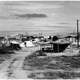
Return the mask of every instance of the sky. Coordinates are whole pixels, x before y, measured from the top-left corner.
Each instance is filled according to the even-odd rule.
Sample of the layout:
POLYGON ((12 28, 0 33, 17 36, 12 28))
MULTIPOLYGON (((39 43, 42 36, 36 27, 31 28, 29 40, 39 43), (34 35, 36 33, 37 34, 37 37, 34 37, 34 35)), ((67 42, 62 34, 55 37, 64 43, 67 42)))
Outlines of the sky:
MULTIPOLYGON (((23 30, 30 31, 41 31, 45 30, 45 31, 62 32, 71 32, 76 31, 76 20, 79 19, 80 21, 80 1, 0 1, 0 31, 12 31, 21 30, 25 31, 23 30)), ((80 23, 79 24, 80 26, 80 23)))

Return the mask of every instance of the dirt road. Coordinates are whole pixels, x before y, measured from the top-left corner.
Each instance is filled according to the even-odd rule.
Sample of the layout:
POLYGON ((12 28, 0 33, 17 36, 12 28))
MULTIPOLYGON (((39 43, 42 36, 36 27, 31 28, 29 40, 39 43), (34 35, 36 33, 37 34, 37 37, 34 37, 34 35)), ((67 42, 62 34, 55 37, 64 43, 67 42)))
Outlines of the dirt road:
POLYGON ((29 73, 27 73, 23 70, 22 69, 22 65, 24 61, 25 57, 26 57, 31 54, 35 51, 37 51, 35 50, 39 48, 23 48, 22 50, 14 52, 17 53, 13 55, 12 58, 5 61, 1 64, 0 65, 0 79, 26 79, 28 74, 29 73))

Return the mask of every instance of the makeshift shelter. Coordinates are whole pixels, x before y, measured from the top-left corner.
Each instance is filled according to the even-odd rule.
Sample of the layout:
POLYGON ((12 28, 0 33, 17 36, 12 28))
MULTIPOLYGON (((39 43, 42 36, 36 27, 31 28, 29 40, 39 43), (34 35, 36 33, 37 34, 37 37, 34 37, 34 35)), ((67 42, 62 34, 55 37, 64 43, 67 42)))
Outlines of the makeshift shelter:
POLYGON ((41 40, 39 38, 35 38, 34 41, 35 42, 39 42, 41 40))
POLYGON ((63 40, 59 40, 57 41, 53 42, 55 41, 49 43, 45 43, 47 44, 43 47, 45 48, 42 48, 42 51, 47 52, 52 52, 57 53, 58 52, 62 52, 67 48, 70 43, 71 42, 68 42, 63 40), (46 47, 46 48, 44 47, 48 45, 52 45, 50 47, 46 47))
POLYGON ((57 36, 53 36, 52 41, 54 41, 58 40, 58 37, 57 36))
POLYGON ((21 49, 20 44, 19 46, 19 42, 15 41, 12 41, 11 40, 10 45, 11 48, 16 50, 21 49))
POLYGON ((36 46, 31 42, 33 41, 25 41, 26 48, 27 47, 31 47, 36 46))
POLYGON ((26 47, 25 43, 23 42, 24 43, 20 43, 20 47, 24 48, 25 47, 26 47))

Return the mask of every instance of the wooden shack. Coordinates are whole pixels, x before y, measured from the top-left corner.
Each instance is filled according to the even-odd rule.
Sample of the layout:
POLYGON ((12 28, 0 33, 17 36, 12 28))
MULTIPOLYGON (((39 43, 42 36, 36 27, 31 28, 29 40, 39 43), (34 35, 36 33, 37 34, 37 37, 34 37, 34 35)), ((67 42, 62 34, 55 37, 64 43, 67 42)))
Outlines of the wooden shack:
POLYGON ((54 41, 52 42, 46 43, 41 49, 42 51, 47 52, 52 52, 56 53, 63 52, 68 46, 69 44, 70 46, 70 42, 57 42, 59 41, 55 42, 54 41), (48 47, 48 45, 49 45, 49 46, 48 47))

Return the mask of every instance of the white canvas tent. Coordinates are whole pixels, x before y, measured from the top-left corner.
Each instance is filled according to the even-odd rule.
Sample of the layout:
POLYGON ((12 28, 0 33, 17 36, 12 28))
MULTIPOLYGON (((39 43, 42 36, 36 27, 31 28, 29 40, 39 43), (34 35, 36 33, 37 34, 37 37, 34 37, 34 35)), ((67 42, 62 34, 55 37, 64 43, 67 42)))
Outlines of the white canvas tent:
POLYGON ((36 39, 35 37, 34 42, 39 42, 40 41, 37 37, 36 39))
POLYGON ((26 47, 31 47, 36 46, 31 42, 33 41, 25 41, 26 45, 26 47))
POLYGON ((25 44, 24 43, 20 43, 20 47, 24 48, 25 46, 25 44))
POLYGON ((18 44, 20 43, 14 40, 13 41, 9 41, 11 42, 9 43, 18 44))
POLYGON ((26 41, 22 43, 20 43, 20 47, 31 47, 36 46, 31 42, 33 41, 26 41))

